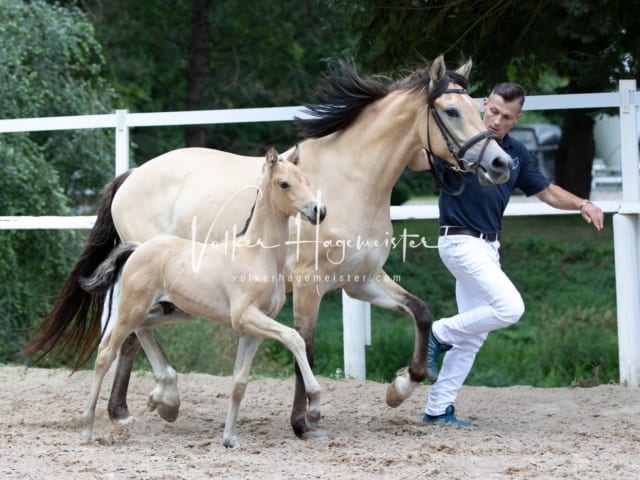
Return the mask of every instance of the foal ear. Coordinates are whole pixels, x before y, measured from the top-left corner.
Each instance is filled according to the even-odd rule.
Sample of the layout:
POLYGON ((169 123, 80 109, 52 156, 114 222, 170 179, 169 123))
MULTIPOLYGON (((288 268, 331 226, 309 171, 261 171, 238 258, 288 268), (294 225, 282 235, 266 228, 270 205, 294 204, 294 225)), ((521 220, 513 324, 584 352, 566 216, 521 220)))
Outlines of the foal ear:
POLYGON ((469 79, 470 72, 472 67, 472 60, 470 57, 469 60, 455 71, 457 73, 463 76, 467 79, 469 79))
POLYGON ((437 82, 444 78, 446 71, 446 65, 442 54, 438 56, 433 62, 431 66, 430 75, 430 83, 429 88, 432 89, 437 82))
POLYGON ((273 167, 279 160, 278 154, 276 149, 274 148, 276 147, 270 147, 266 154, 266 162, 269 167, 273 167))
POLYGON ((291 153, 287 159, 287 161, 297 166, 299 162, 300 158, 299 151, 299 144, 296 144, 294 151, 291 153))

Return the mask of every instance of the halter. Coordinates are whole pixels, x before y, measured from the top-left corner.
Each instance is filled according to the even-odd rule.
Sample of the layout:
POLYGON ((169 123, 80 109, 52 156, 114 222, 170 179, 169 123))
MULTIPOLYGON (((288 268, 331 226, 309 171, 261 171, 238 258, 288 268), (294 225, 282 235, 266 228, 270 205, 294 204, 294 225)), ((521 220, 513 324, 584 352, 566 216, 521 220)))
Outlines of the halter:
MULTIPOLYGON (((427 123, 427 140, 428 148, 426 151, 431 168, 432 175, 439 186, 448 193, 454 195, 460 195, 464 189, 464 183, 462 179, 463 172, 482 168, 480 164, 490 140, 497 140, 497 137, 487 130, 476 134, 461 145, 456 140, 449 130, 436 109, 428 105, 428 110, 430 111, 439 130, 444 139, 448 149, 457 162, 458 166, 447 166, 458 175, 461 181, 461 185, 459 189, 455 190, 450 189, 445 183, 443 177, 438 175, 435 169, 434 160, 434 156, 431 151, 431 143, 429 126, 430 122, 427 123), (464 157, 467 151, 476 144, 484 140, 477 162, 468 162, 464 157)), ((443 91, 442 94, 449 93, 466 94, 467 90, 463 88, 450 88, 443 91)))

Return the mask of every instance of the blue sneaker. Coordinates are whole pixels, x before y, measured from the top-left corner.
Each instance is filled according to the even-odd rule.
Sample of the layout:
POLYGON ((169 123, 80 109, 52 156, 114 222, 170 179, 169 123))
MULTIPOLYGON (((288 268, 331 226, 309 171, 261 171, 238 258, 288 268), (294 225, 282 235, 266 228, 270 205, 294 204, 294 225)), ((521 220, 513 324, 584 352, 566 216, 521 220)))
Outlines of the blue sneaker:
POLYGON ((460 427, 471 427, 473 422, 462 420, 457 419, 454 413, 455 409, 453 405, 449 405, 446 409, 444 414, 440 415, 433 416, 426 413, 423 416, 423 421, 427 423, 437 423, 442 422, 446 424, 451 424, 456 425, 460 427))
POLYGON ((427 348, 427 376, 430 381, 435 382, 437 379, 439 371, 438 362, 441 355, 452 348, 452 345, 444 344, 438 341, 431 330, 429 336, 427 348))

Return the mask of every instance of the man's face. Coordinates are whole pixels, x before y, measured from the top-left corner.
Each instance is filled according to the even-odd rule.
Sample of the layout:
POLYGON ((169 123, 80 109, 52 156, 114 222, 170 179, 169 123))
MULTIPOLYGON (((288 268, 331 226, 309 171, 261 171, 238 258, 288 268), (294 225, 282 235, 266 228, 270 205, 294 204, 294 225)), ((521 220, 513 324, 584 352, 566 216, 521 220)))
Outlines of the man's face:
POLYGON ((521 117, 521 107, 519 101, 505 102, 501 96, 494 94, 488 98, 484 98, 483 102, 484 110, 484 115, 483 120, 486 127, 492 134, 501 139, 508 133, 521 117))

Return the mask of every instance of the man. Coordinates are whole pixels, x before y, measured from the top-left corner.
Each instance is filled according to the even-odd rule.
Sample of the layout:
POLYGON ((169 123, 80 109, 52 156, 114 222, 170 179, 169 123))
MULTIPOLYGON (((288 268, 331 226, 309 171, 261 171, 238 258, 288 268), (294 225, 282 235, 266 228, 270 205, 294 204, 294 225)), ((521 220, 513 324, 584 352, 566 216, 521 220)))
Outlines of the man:
MULTIPOLYGON (((444 264, 456 279, 456 297, 459 313, 449 318, 443 318, 433 323, 428 345, 427 364, 429 378, 436 381, 430 388, 423 418, 426 423, 444 422, 470 427, 471 422, 456 419, 454 404, 458 393, 470 371, 478 351, 490 332, 516 323, 524 312, 524 303, 517 289, 501 268, 499 261, 499 243, 503 215, 513 189, 520 188, 527 196, 534 195, 555 208, 580 211, 584 219, 599 230, 603 228, 603 211, 587 199, 583 199, 549 182, 533 163, 526 148, 507 134, 520 119, 525 93, 522 87, 513 83, 501 83, 494 88, 489 97, 484 99, 484 124, 491 133, 497 137, 500 145, 514 160, 508 183, 492 186, 481 186, 475 175, 463 175, 465 188, 458 197, 442 191, 439 198, 440 232, 438 251, 444 264), (438 361, 444 353, 442 367, 438 373, 438 361)), ((413 170, 425 170, 430 168, 425 154, 417 156, 409 166, 413 170)))

